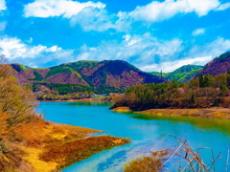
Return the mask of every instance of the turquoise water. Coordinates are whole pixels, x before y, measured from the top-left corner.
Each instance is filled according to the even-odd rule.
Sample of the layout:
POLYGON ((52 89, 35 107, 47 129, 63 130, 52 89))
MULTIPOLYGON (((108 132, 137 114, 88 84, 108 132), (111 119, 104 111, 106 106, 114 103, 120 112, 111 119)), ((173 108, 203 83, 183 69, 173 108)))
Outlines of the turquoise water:
MULTIPOLYGON (((38 111, 43 114, 45 119, 53 122, 78 126, 96 129, 105 131, 101 135, 110 135, 127 138, 131 140, 131 143, 126 145, 107 150, 92 156, 87 159, 72 165, 62 170, 65 172, 121 172, 125 163, 129 160, 155 150, 176 146, 178 145, 178 139, 186 139, 191 146, 195 149, 207 147, 213 150, 214 155, 218 155, 220 152, 220 158, 216 166, 216 172, 222 172, 226 171, 226 162, 228 149, 230 146, 230 136, 228 132, 224 132, 215 127, 211 128, 206 128, 198 127, 190 123, 167 120, 154 120, 135 118, 135 115, 127 114, 115 113, 109 110, 109 105, 90 105, 74 103, 56 102, 43 102, 38 106, 38 111)), ((207 149, 203 149, 200 152, 203 158, 209 162, 207 158, 211 156, 211 151, 207 149)), ((165 165, 171 169, 172 169, 172 164, 165 165)), ((175 161, 173 166, 175 167, 175 161)))

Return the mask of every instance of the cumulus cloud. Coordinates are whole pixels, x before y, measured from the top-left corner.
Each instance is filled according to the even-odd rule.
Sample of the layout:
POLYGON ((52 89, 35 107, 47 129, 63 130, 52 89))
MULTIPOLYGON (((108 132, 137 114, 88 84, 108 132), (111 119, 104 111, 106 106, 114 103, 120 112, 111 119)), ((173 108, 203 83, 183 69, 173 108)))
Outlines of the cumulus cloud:
POLYGON ((56 45, 49 47, 42 45, 37 45, 35 46, 26 44, 19 39, 18 38, 4 37, 5 38, 0 38, 0 52, 1 56, 4 56, 9 62, 14 63, 21 63, 34 66, 35 65, 43 66, 50 62, 55 63, 61 62, 65 62, 66 58, 68 58, 72 57, 72 51, 70 50, 64 50, 60 47, 56 46, 56 45))
POLYGON ((213 58, 218 56, 223 53, 230 50, 230 41, 229 39, 225 39, 221 37, 220 37, 215 40, 205 45, 199 46, 195 46, 189 51, 189 55, 192 56, 209 56, 213 57, 213 58))
POLYGON ((175 59, 171 61, 166 61, 162 63, 158 64, 154 64, 142 66, 141 69, 144 71, 150 71, 148 72, 156 71, 160 72, 162 70, 164 72, 171 72, 185 65, 191 64, 196 65, 204 65, 208 62, 214 58, 211 56, 205 56, 203 57, 188 57, 181 59, 175 59))
POLYGON ((179 59, 174 59, 163 61, 162 63, 156 64, 149 64, 142 66, 141 67, 142 70, 149 71, 158 71, 162 70, 165 72, 169 72, 173 71, 178 68, 182 66, 190 64, 199 65, 204 65, 211 61, 213 59, 217 57, 225 52, 230 51, 230 40, 228 40, 223 38, 219 38, 211 42, 201 46, 195 46, 191 48, 185 56, 179 59))
POLYGON ((117 22, 117 16, 112 14, 108 14, 107 10, 103 9, 90 8, 86 8, 76 15, 74 16, 70 19, 71 25, 75 25, 77 24, 81 26, 85 31, 96 31, 100 32, 105 31, 110 29, 119 30, 123 30, 123 28, 118 25, 117 22))
POLYGON ((214 58, 225 52, 230 50, 230 41, 223 38, 219 38, 207 44, 198 46, 194 46, 190 49, 184 49, 182 41, 178 39, 174 39, 165 41, 159 40, 151 35, 147 33, 143 35, 132 35, 126 34, 120 42, 115 41, 109 42, 105 42, 96 47, 82 46, 78 52, 79 55, 76 58, 76 60, 104 60, 108 59, 113 60, 118 59, 125 60, 130 62, 144 71, 159 71, 170 72, 182 66, 190 64, 199 65, 204 65, 210 61, 214 58))
POLYGON ((24 13, 25 17, 38 17, 42 18, 55 17, 61 16, 65 18, 70 18, 76 15, 86 8, 97 9, 101 9, 105 8, 105 4, 104 4, 100 2, 94 2, 90 1, 86 2, 81 2, 70 0, 35 0, 35 1, 26 5, 24 9, 24 13))
POLYGON ((71 26, 80 25, 84 31, 96 31, 100 32, 105 31, 110 29, 121 30, 121 28, 116 24, 117 18, 116 14, 109 14, 105 8, 106 6, 104 3, 100 2, 94 2, 90 1, 86 2, 81 2, 70 0, 38 0, 26 5, 24 9, 24 16, 27 17, 38 17, 42 18, 55 17, 62 17, 70 20, 70 22, 71 26))
MULTIPOLYGON (((230 8, 230 3, 221 3, 220 0, 173 0, 153 1, 147 5, 136 7, 133 11, 127 12, 121 11, 113 14, 106 10, 106 5, 100 2, 90 1, 86 2, 70 0, 36 0, 25 6, 24 11, 25 17, 38 17, 42 18, 55 17, 62 17, 68 19, 73 26, 80 25, 86 31, 95 31, 102 32, 111 29, 127 32, 122 39, 117 37, 113 40, 105 41, 96 46, 92 47, 84 45, 75 51, 65 50, 57 46, 47 47, 42 45, 32 46, 24 43, 20 40, 11 38, 2 38, 0 41, 0 52, 10 59, 17 61, 20 59, 24 60, 30 58, 33 63, 41 57, 45 62, 40 61, 36 63, 38 65, 42 63, 48 64, 51 60, 56 62, 51 64, 61 63, 69 61, 94 59, 94 60, 117 59, 126 60, 130 62, 144 70, 151 71, 157 70, 158 71, 162 69, 167 72, 187 64, 196 64, 203 65, 215 57, 230 49, 230 41, 223 38, 219 38, 207 44, 194 46, 190 49, 184 50, 183 42, 179 39, 164 40, 160 40, 148 33, 141 35, 135 35, 136 31, 128 30, 137 24, 152 25, 153 23, 169 19, 177 15, 181 15, 193 13, 200 17, 207 15, 210 11, 222 11, 230 8)), ((192 35, 197 36, 205 34, 206 30, 203 28, 199 28, 193 31, 192 35)))
POLYGON ((124 35, 123 39, 119 42, 117 41, 105 42, 96 47, 89 47, 85 45, 80 49, 79 54, 76 59, 79 60, 87 60, 91 59, 98 60, 113 59, 117 59, 126 60, 131 62, 138 67, 144 65, 154 63, 159 63, 163 60, 166 60, 173 56, 174 57, 181 51, 182 47, 182 40, 176 39, 165 41, 159 40, 147 33, 143 35, 124 35))
POLYGON ((5 0, 0 0, 0 11, 6 10, 7 6, 6 8, 6 4, 5 0))
POLYGON ((106 9, 106 5, 101 2, 94 2, 90 1, 86 2, 81 2, 70 0, 37 0, 24 6, 24 17, 37 17, 41 18, 56 17, 62 17, 70 20, 72 26, 78 25, 77 24, 81 26, 83 30, 88 31, 96 31, 100 32, 105 31, 111 29, 122 31, 126 29, 125 24, 120 22, 118 14, 113 14, 109 13, 106 9))
MULTIPOLYGON (((138 36, 125 35, 121 43, 105 43, 97 47, 93 47, 83 46, 81 49, 80 53, 77 57, 78 60, 83 60, 96 59, 94 60, 117 59, 126 60, 131 62, 142 70, 150 72, 153 71, 159 71, 163 70, 165 72, 170 72, 184 65, 190 64, 203 65, 212 60, 215 56, 211 55, 211 53, 207 53, 197 52, 192 55, 192 49, 187 57, 180 57, 180 55, 183 50, 182 40, 175 39, 168 41, 161 41, 147 34, 146 35, 138 36)), ((213 48, 213 42, 205 47, 208 52, 208 49, 213 48)), ((217 52, 223 51, 223 49, 217 52)))
POLYGON ((225 52, 230 50, 230 40, 222 38, 219 38, 211 42, 204 45, 195 46, 187 50, 183 47, 183 43, 180 39, 175 39, 164 41, 156 38, 147 32, 146 34, 140 35, 133 35, 127 34, 123 36, 122 40, 105 42, 95 47, 90 47, 86 45, 77 50, 65 50, 55 45, 50 47, 42 45, 31 45, 30 43, 26 43, 17 38, 6 37, 0 38, 0 55, 6 59, 11 63, 22 63, 31 66, 38 66, 43 67, 65 63, 70 61, 85 60, 112 60, 119 59, 128 61, 145 71, 158 71, 162 70, 165 72, 170 72, 184 65, 191 64, 200 65, 204 65, 214 58, 225 52))
POLYGON ((92 1, 82 2, 71 0, 36 0, 24 6, 24 17, 38 17, 42 18, 55 17, 62 17, 66 18, 70 20, 72 25, 79 25, 86 31, 96 31, 100 32, 105 31, 111 29, 124 32, 131 28, 132 24, 136 21, 143 21, 152 23, 162 21, 173 17, 176 15, 181 14, 196 13, 199 17, 207 15, 211 11, 222 11, 230 7, 230 3, 222 3, 218 0, 175 0, 153 1, 147 5, 141 6, 136 7, 134 10, 129 12, 121 11, 117 13, 112 13, 108 12, 104 3, 100 2, 96 2, 92 1))
POLYGON ((183 14, 195 12, 198 16, 203 16, 208 14, 210 11, 215 9, 219 7, 221 5, 220 4, 219 0, 166 0, 164 1, 153 1, 150 3, 144 6, 140 6, 130 13, 129 15, 136 19, 141 20, 152 22, 160 21, 163 20, 168 19, 178 14, 183 14))
POLYGON ((199 36, 205 34, 206 30, 203 28, 199 28, 195 30, 194 30, 192 34, 194 36, 199 36))
POLYGON ((222 11, 226 10, 230 8, 230 2, 226 3, 224 3, 219 6, 216 10, 218 11, 222 11))

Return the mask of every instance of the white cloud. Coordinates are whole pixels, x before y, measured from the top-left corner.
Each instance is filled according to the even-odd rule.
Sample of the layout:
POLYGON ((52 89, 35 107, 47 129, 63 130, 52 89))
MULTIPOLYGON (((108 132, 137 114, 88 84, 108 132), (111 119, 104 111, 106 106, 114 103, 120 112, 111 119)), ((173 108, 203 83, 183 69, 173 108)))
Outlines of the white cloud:
POLYGON ((209 56, 213 57, 213 58, 218 56, 223 53, 230 50, 230 40, 226 39, 220 37, 213 41, 205 45, 199 46, 195 46, 189 51, 189 55, 194 56, 209 56))
POLYGON ((226 10, 230 8, 230 2, 222 4, 217 8, 217 11, 222 11, 226 10))
POLYGON ((159 61, 166 60, 173 56, 174 57, 181 51, 182 47, 182 43, 179 39, 175 39, 167 41, 162 41, 155 38, 147 33, 143 35, 125 35, 120 42, 115 41, 105 42, 96 47, 89 47, 85 45, 80 50, 76 59, 79 60, 87 60, 91 59, 98 60, 103 60, 108 59, 113 60, 117 59, 130 61, 133 64, 139 67, 148 64, 155 63, 159 63, 159 61))
POLYGON ((230 40, 226 40, 223 38, 219 38, 205 45, 201 46, 195 46, 191 48, 187 54, 187 57, 185 57, 178 59, 172 59, 161 62, 163 63, 157 64, 149 64, 142 66, 141 67, 142 70, 147 71, 159 71, 163 70, 165 72, 169 72, 173 71, 178 68, 182 66, 190 64, 199 65, 204 65, 211 61, 213 59, 226 52, 230 50, 230 40))
POLYGON ((167 61, 160 64, 155 64, 143 66, 140 68, 144 71, 150 71, 148 72, 156 71, 160 72, 162 70, 164 72, 171 72, 185 65, 191 64, 196 65, 204 65, 208 62, 214 58, 211 56, 205 56, 203 57, 188 57, 181 59, 176 60, 176 59, 171 61, 167 61))
POLYGON ((55 17, 63 17, 69 19, 72 26, 74 26, 77 24, 81 26, 85 31, 96 31, 100 32, 112 29, 120 31, 125 29, 124 24, 120 25, 119 18, 116 14, 110 14, 106 9, 106 5, 100 2, 94 2, 90 1, 86 2, 81 2, 70 0, 37 0, 27 5, 26 5, 24 9, 24 16, 27 17, 38 17, 42 18, 55 17))
POLYGON ((194 36, 199 36, 205 34, 206 30, 203 28, 199 28, 195 30, 194 30, 192 34, 194 36))
POLYGON ((49 47, 42 45, 38 45, 34 46, 26 44, 19 39, 18 38, 4 37, 0 39, 0 54, 6 58, 9 62, 13 62, 22 63, 29 65, 39 65, 37 64, 43 65, 51 61, 56 62, 63 61, 64 63, 65 59, 65 58, 69 59, 72 55, 72 51, 68 50, 64 50, 56 45, 49 47))
POLYGON ((191 64, 200 65, 204 65, 214 58, 225 52, 230 50, 230 40, 219 38, 205 45, 195 46, 188 50, 184 49, 182 41, 178 39, 174 39, 165 41, 159 40, 148 33, 141 35, 132 35, 126 34, 120 42, 116 41, 103 42, 103 43, 96 47, 83 46, 78 50, 75 51, 71 50, 65 50, 55 45, 49 47, 42 45, 31 45, 31 42, 27 43, 21 41, 20 39, 7 37, 0 38, 0 55, 6 58, 10 62, 22 63, 31 66, 46 66, 55 65, 71 61, 82 60, 105 60, 107 59, 112 60, 119 59, 128 61, 145 71, 158 71, 162 70, 165 72, 170 72, 184 65, 191 64))
POLYGON ((204 16, 208 14, 211 11, 217 8, 220 4, 219 0, 166 0, 161 2, 159 1, 153 1, 150 3, 144 6, 140 6, 130 13, 129 15, 136 19, 141 20, 152 22, 160 21, 163 20, 168 19, 178 14, 183 14, 195 12, 198 16, 204 16))
POLYGON ((111 15, 104 9, 99 9, 93 8, 95 9, 90 8, 86 8, 76 15, 74 16, 70 19, 71 25, 75 25, 78 24, 86 31, 96 31, 100 32, 105 31, 110 29, 119 30, 123 30, 116 23, 117 18, 115 15, 111 15))
POLYGON ((42 18, 55 17, 61 17, 69 19, 72 26, 74 26, 77 24, 81 26, 85 31, 96 31, 100 32, 105 31, 109 29, 121 30, 117 24, 116 23, 116 15, 108 14, 109 13, 105 10, 106 5, 100 2, 94 2, 90 1, 86 2, 81 2, 70 0, 37 0, 27 5, 26 5, 24 9, 24 16, 27 17, 38 17, 42 18))
POLYGON ((51 47, 49 48, 45 46, 40 45, 36 46, 29 47, 29 46, 25 44, 20 40, 16 38, 4 38, 0 39, 0 51, 6 58, 11 59, 15 59, 19 57, 22 58, 33 58, 33 57, 38 55, 43 52, 53 52, 56 50, 61 49, 56 46, 51 47))
POLYGON ((221 11, 226 9, 230 7, 230 3, 222 3, 218 0, 174 0, 154 1, 144 6, 140 6, 136 7, 133 11, 127 12, 121 11, 116 14, 108 12, 105 4, 99 1, 97 2, 92 1, 82 2, 71 0, 35 0, 35 1, 24 6, 24 17, 38 17, 42 18, 55 17, 63 17, 69 19, 72 25, 79 25, 86 31, 96 31, 100 32, 105 31, 111 29, 119 31, 126 32, 130 29, 135 21, 144 21, 152 23, 162 21, 173 17, 176 15, 181 14, 196 13, 199 17, 207 15, 211 11, 221 11))
POLYGON ((144 71, 158 71, 162 70, 165 72, 170 72, 182 66, 190 64, 199 65, 205 65, 214 58, 227 51, 230 50, 230 40, 226 40, 223 38, 219 38, 211 42, 201 46, 195 46, 190 49, 184 49, 182 41, 178 39, 163 41, 157 39, 149 34, 147 33, 143 35, 130 35, 128 34, 124 36, 121 42, 113 41, 109 42, 105 42, 98 46, 94 47, 83 46, 78 53, 79 54, 76 58, 76 60, 104 60, 108 59, 113 60, 117 59, 124 60, 128 61, 135 65, 144 71))
POLYGON ((226 52, 230 50, 230 40, 227 40, 223 38, 217 38, 217 39, 211 42, 201 46, 195 46, 188 51, 187 57, 182 58, 164 62, 158 65, 154 64, 153 65, 149 65, 142 67, 142 69, 150 71, 159 71, 159 68, 163 70, 165 72, 170 72, 182 66, 190 64, 199 65, 204 65, 211 61, 213 59, 226 52))
POLYGON ((6 4, 5 0, 0 0, 0 11, 6 10, 7 6, 6 8, 6 4))
POLYGON ((109 29, 112 29, 125 32, 129 30, 132 26, 135 21, 144 21, 152 23, 162 21, 174 17, 175 15, 182 14, 194 13, 200 17, 207 15, 211 11, 218 11, 227 9, 229 7, 229 3, 222 4, 219 0, 166 0, 162 1, 154 1, 144 6, 140 6, 136 7, 133 11, 127 12, 121 11, 116 14, 112 14, 107 12, 106 8, 100 9, 94 9, 88 8, 83 10, 72 18, 71 19, 72 23, 78 24, 86 31, 105 31, 109 29))
POLYGON ((116 13, 118 14, 113 13, 109 13, 106 9, 107 8, 102 9, 94 8, 86 8, 76 15, 71 18, 70 21, 71 25, 75 25, 77 24, 81 26, 85 31, 96 31, 101 32, 112 29, 118 31, 122 32, 126 32, 130 31, 132 23, 131 19, 128 15, 127 17, 127 13, 121 12, 116 13))
POLYGON ((83 10, 88 8, 97 9, 101 9, 105 8, 105 4, 104 4, 100 2, 94 2, 90 1, 86 2, 81 2, 70 0, 35 0, 35 1, 26 5, 24 9, 24 13, 25 17, 38 17, 42 18, 55 17, 61 16, 65 18, 70 18, 78 14, 83 10))

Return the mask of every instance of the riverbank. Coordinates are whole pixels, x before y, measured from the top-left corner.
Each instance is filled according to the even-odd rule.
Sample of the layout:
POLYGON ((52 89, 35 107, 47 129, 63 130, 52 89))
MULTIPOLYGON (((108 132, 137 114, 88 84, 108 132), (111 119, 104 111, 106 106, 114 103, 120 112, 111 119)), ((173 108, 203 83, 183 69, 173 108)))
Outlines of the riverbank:
POLYGON ((73 99, 55 99, 51 100, 53 99, 48 100, 50 99, 46 100, 48 99, 42 100, 44 99, 38 99, 38 101, 49 102, 69 102, 84 103, 93 103, 91 104, 99 103, 97 104, 104 103, 111 103, 111 101, 109 97, 103 97, 101 98, 89 98, 73 99))
POLYGON ((124 144, 128 143, 128 140, 109 136, 101 136, 93 137, 92 134, 100 131, 78 127, 76 127, 65 125, 60 125, 48 122, 45 121, 39 118, 34 118, 30 121, 22 123, 8 130, 3 121, 8 119, 6 116, 1 115, 1 127, 0 133, 3 138, 2 146, 7 150, 2 155, 0 150, 0 168, 4 171, 17 169, 24 172, 38 172, 42 171, 49 172, 57 171, 71 164, 81 160, 85 159, 94 154, 107 149, 124 144), (1 161, 6 160, 8 161, 1 161))
MULTIPOLYGON (((227 121, 230 121, 230 120, 218 120, 194 118, 194 122, 200 122, 198 123, 190 123, 190 121, 178 121, 178 117, 174 120, 160 117, 158 118, 146 118, 142 115, 129 113, 125 114, 119 113, 115 113, 109 109, 109 105, 84 105, 76 103, 40 103, 38 110, 44 114, 44 118, 50 121, 65 123, 103 130, 103 133, 111 133, 111 135, 128 138, 132 141, 128 144, 108 151, 104 151, 89 158, 67 167, 63 171, 69 172, 74 171, 95 171, 95 169, 99 171, 113 171, 117 170, 124 171, 124 165, 135 159, 149 154, 154 151, 168 149, 174 149, 177 147, 181 140, 186 140, 190 143, 193 143, 193 147, 197 148, 204 147, 212 148, 213 151, 218 153, 221 152, 221 156, 226 156, 228 151, 228 147, 230 132, 229 134, 230 128, 224 128, 230 125, 227 121), (221 123, 213 123, 213 121, 226 121, 226 126, 221 123), (216 126, 225 127, 219 130, 216 126), (51 115, 56 112, 57 111, 58 116, 51 115), (119 121, 116 123, 113 121, 119 121)), ((217 171, 224 171, 225 161, 219 161, 218 164, 217 171)), ((205 151, 201 151, 202 156, 212 155, 205 151)), ((209 159, 204 159, 206 163, 209 159)), ((186 120, 191 118, 185 117, 186 120)))
POLYGON ((149 117, 168 117, 166 118, 174 117, 192 117, 216 119, 225 119, 229 120, 230 118, 230 109, 228 108, 222 108, 216 107, 204 109, 200 108, 188 109, 150 109, 148 110, 135 112, 130 109, 131 108, 125 107, 118 107, 111 110, 122 113, 131 113, 140 114, 149 117))

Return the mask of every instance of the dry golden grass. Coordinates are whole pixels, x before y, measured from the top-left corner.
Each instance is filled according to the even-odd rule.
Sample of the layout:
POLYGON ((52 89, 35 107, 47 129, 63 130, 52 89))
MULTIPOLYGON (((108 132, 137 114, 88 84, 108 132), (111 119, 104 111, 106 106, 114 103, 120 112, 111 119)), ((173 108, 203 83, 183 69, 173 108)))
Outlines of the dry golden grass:
POLYGON ((44 172, 55 171, 62 167, 79 160, 86 158, 96 152, 126 143, 128 142, 125 140, 109 137, 90 137, 91 133, 99 132, 91 129, 85 129, 78 127, 73 127, 65 125, 59 125, 46 122, 40 117, 35 115, 34 108, 37 102, 31 90, 21 85, 14 76, 14 72, 8 65, 0 65, 0 172, 44 172))
POLYGON ((33 167, 24 160, 23 157, 24 154, 22 150, 17 148, 17 147, 10 143, 4 140, 0 140, 0 171, 3 172, 32 172, 34 171, 33 167))
POLYGON ((153 152, 152 155, 144 157, 139 158, 132 161, 125 165, 125 167, 124 171, 127 172, 159 172, 161 170, 162 166, 162 159, 169 155, 167 150, 165 150, 161 151, 153 152))
MULTIPOLYGON (((225 119, 230 119, 230 109, 228 108, 224 108, 214 107, 212 108, 203 108, 197 109, 199 108, 189 109, 151 109, 143 111, 138 112, 134 112, 134 113, 141 114, 152 117, 193 117, 206 118, 225 119)), ((124 113, 129 112, 133 112, 127 107, 120 107, 113 109, 113 111, 118 112, 124 113)))
POLYGON ((19 137, 29 146, 39 146, 39 147, 43 145, 54 141, 58 142, 59 141, 68 141, 72 139, 80 139, 85 137, 97 131, 95 130, 87 129, 78 127, 74 127, 65 125, 61 125, 53 124, 39 120, 37 121, 33 121, 29 123, 24 123, 17 126, 14 129, 15 134, 19 137))
POLYGON ((172 117, 184 116, 185 117, 194 117, 209 118, 226 119, 230 119, 230 109, 226 108, 209 108, 207 109, 152 109, 141 112, 142 114, 149 115, 165 116, 172 117))
POLYGON ((112 109, 114 112, 122 113, 126 113, 131 112, 131 111, 129 107, 120 107, 112 109))
POLYGON ((25 160, 33 167, 33 171, 38 172, 43 172, 47 171, 47 172, 51 171, 55 171, 57 168, 58 164, 54 162, 47 162, 40 159, 40 155, 42 154, 42 149, 34 148, 25 147, 24 149, 23 147, 23 151, 25 152, 24 160, 25 160))
POLYGON ((7 114, 5 113, 0 113, 0 136, 6 135, 5 134, 7 130, 6 125, 7 127, 6 122, 7 118, 7 114))
POLYGON ((150 157, 143 157, 143 158, 136 160, 135 160, 131 162, 126 166, 124 171, 127 172, 159 172, 161 168, 161 161, 158 159, 157 159, 150 157))
POLYGON ((121 139, 108 136, 101 136, 97 137, 91 137, 83 139, 81 139, 69 142, 58 145, 58 144, 53 145, 53 144, 47 146, 44 150, 45 150, 43 154, 41 154, 41 159, 47 162, 55 162, 60 165, 58 166, 61 167, 66 166, 71 164, 74 162, 82 160, 88 157, 93 154, 106 149, 112 148, 112 147, 128 143, 128 140, 121 139))
POLYGON ((106 136, 94 137, 90 137, 90 134, 100 131, 95 130, 76 127, 64 125, 59 125, 51 123, 46 122, 41 119, 37 118, 28 122, 21 123, 9 129, 6 124, 7 115, 0 115, 0 132, 5 135, 4 139, 10 148, 15 147, 20 153, 14 151, 10 154, 6 152, 3 156, 0 151, 0 159, 2 163, 0 163, 0 168, 5 169, 0 171, 4 171, 9 170, 13 172, 18 168, 17 172, 51 172, 59 170, 61 168, 88 157, 97 152, 127 143, 128 141, 124 139, 117 138, 106 136))

